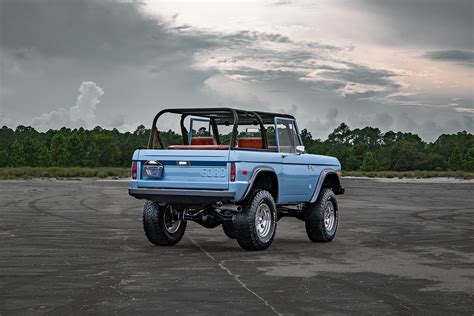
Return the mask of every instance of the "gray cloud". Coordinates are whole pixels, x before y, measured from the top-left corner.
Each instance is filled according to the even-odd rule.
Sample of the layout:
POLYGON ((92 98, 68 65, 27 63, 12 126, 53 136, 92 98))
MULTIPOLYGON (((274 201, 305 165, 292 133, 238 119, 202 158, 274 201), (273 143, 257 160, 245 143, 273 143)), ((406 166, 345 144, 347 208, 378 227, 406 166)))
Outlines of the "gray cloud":
POLYGON ((68 121, 60 112, 68 113, 67 109, 56 110, 63 107, 76 97, 77 86, 84 80, 97 82, 109 94, 97 110, 98 123, 105 124, 117 113, 128 116, 126 122, 118 127, 131 129, 144 121, 139 111, 128 111, 131 105, 142 108, 144 112, 151 112, 163 105, 204 104, 204 98, 200 98, 199 93, 203 81, 211 75, 212 71, 196 70, 193 66, 195 52, 214 46, 207 36, 173 29, 168 23, 143 13, 143 7, 136 2, 87 0, 41 0, 1 0, 0 5, 0 59, 2 83, 1 105, 15 124, 29 124, 32 117, 51 116, 68 121), (176 95, 175 91, 182 91, 185 86, 186 93, 176 95))
POLYGON ((391 79, 399 74, 392 71, 381 69, 375 69, 365 66, 352 63, 343 63, 349 67, 346 69, 333 70, 324 75, 329 78, 342 80, 344 81, 370 85, 375 85, 387 87, 393 87, 398 88, 399 84, 391 79))
POLYGON ((69 110, 62 108, 46 113, 41 114, 40 116, 36 117, 31 120, 31 125, 35 126, 43 130, 54 128, 60 128, 64 126, 92 128, 96 126, 96 107, 99 102, 99 98, 105 93, 95 82, 82 82, 79 88, 79 93, 75 105, 69 108, 69 110))
POLYGON ((386 113, 377 113, 375 117, 375 121, 377 125, 387 129, 391 127, 393 123, 393 118, 390 114, 386 113))
MULTIPOLYGON (((2 79, 0 94, 0 121, 12 125, 33 123, 35 127, 46 129, 55 126, 99 125, 131 130, 141 123, 148 125, 155 113, 164 107, 201 106, 230 106, 294 113, 299 119, 301 128, 308 128, 315 136, 324 138, 343 120, 353 127, 362 127, 368 124, 385 129, 389 128, 419 132, 428 139, 437 136, 428 130, 453 131, 460 128, 472 131, 472 95, 459 95, 465 99, 443 110, 428 106, 432 100, 438 101, 440 97, 424 96, 426 100, 418 100, 416 95, 402 91, 398 71, 362 64, 349 60, 354 44, 346 45, 296 41, 289 36, 273 33, 258 32, 250 29, 227 33, 197 29, 189 25, 177 26, 160 18, 144 14, 146 8, 136 2, 87 0, 0 0, 0 63, 2 79), (103 97, 98 94, 83 104, 101 103, 72 111, 79 84, 90 81, 105 92, 103 97), (401 106, 406 115, 399 117, 401 106)), ((402 40, 394 36, 395 42, 402 40)), ((438 49, 433 47, 421 51, 438 49)))
POLYGON ((12 54, 15 58, 26 58, 32 54, 38 54, 45 58, 60 58, 78 60, 83 64, 104 65, 140 64, 165 55, 181 55, 185 53, 191 53, 197 49, 209 47, 210 43, 205 39, 185 34, 174 30, 167 24, 145 14, 140 10, 141 6, 136 2, 120 2, 108 0, 81 0, 77 1, 67 0, 45 0, 41 1, 25 0, 4 0, 0 2, 1 22, 1 49, 12 54))
POLYGON ((338 126, 340 122, 337 121, 338 112, 337 108, 329 108, 325 114, 321 113, 323 118, 317 118, 313 119, 308 122, 308 129, 317 137, 321 137, 322 135, 326 136, 327 135, 338 126))
POLYGON ((373 15, 375 19, 379 19, 379 27, 374 29, 374 39, 382 43, 393 45, 400 44, 404 45, 409 44, 418 46, 422 45, 449 49, 453 47, 473 50, 474 43, 474 34, 472 30, 474 23, 474 2, 470 0, 458 0, 454 1, 436 0, 403 0, 391 1, 369 0, 343 2, 357 10, 362 10, 373 15))
POLYGON ((401 86, 396 78, 399 74, 393 71, 378 69, 347 61, 337 55, 352 48, 342 46, 327 45, 315 42, 307 43, 283 41, 277 40, 269 47, 261 45, 261 41, 268 41, 268 35, 256 33, 253 37, 241 36, 241 32, 233 35, 228 35, 221 37, 215 36, 216 40, 224 42, 202 56, 201 63, 205 65, 210 69, 216 70, 235 79, 251 82, 260 82, 264 81, 277 82, 284 82, 292 86, 298 85, 309 89, 336 93, 347 97, 358 98, 364 98, 392 93, 398 90, 401 86), (254 37, 262 40, 255 41, 254 37))
MULTIPOLYGON (((41 1, 21 0, 4 0, 2 4, 2 39, 0 48, 17 64, 30 68, 29 61, 42 60, 42 67, 49 62, 54 64, 63 59, 88 67, 87 78, 95 78, 98 70, 110 72, 106 67, 117 67, 145 65, 153 79, 163 78, 180 68, 185 72, 198 72, 210 76, 217 71, 233 77, 256 82, 265 81, 284 81, 318 90, 332 91, 353 97, 367 97, 386 89, 381 86, 394 88, 398 85, 392 78, 395 73, 338 60, 331 54, 353 49, 315 42, 293 42, 287 37, 277 33, 268 33, 246 30, 225 34, 199 31, 188 26, 184 28, 172 27, 167 23, 145 14, 137 2, 125 2, 89 0, 76 1, 48 0, 41 1), (211 67, 195 69, 193 56, 197 53, 204 53, 204 58, 215 62, 211 67), (283 51, 264 46, 263 42, 270 42, 274 45, 290 46, 283 51), (312 76, 313 71, 319 71, 317 77, 312 76)), ((78 73, 84 73, 87 69, 73 69, 78 73)), ((188 78, 196 75, 188 74, 188 78)))
POLYGON ((284 43, 291 43, 290 39, 286 36, 276 33, 269 33, 259 32, 246 30, 244 31, 240 31, 236 33, 227 35, 218 34, 217 36, 218 40, 223 41, 221 40, 226 40, 233 44, 239 43, 246 43, 254 41, 266 41, 284 43))
POLYGON ((456 0, 452 1, 440 0, 398 0, 394 1, 386 0, 357 0, 353 1, 341 0, 334 0, 325 2, 297 0, 285 0, 281 1, 270 1, 270 5, 287 6, 297 6, 314 8, 320 6, 327 6, 330 2, 335 3, 350 10, 359 11, 365 15, 370 15, 367 20, 367 25, 352 25, 364 32, 365 37, 386 45, 403 45, 448 48, 474 49, 474 34, 472 30, 474 23, 474 2, 470 0, 456 0))
POLYGON ((474 51, 456 50, 439 50, 437 51, 431 51, 424 53, 423 57, 433 60, 443 62, 452 62, 473 67, 474 65, 474 51))
POLYGON ((474 117, 472 116, 463 116, 462 119, 463 119, 464 127, 463 129, 470 132, 474 130, 474 117))

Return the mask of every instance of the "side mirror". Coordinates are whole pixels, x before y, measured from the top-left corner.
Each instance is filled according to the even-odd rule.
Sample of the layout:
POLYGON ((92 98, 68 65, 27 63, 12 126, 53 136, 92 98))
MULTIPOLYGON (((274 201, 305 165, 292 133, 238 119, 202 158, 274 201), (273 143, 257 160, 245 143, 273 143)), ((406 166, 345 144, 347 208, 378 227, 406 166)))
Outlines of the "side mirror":
POLYGON ((296 147, 296 153, 299 154, 304 154, 305 152, 305 146, 301 145, 297 146, 296 147))

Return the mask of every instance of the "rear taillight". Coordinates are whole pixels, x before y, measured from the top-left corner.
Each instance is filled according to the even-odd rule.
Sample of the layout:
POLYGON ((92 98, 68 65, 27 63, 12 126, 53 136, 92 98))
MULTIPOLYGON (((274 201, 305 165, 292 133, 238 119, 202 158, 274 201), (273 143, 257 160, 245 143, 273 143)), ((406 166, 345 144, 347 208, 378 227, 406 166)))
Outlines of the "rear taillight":
POLYGON ((133 180, 136 180, 137 178, 137 161, 133 161, 132 163, 131 172, 131 176, 133 180))
POLYGON ((230 180, 231 182, 235 182, 236 178, 236 167, 234 162, 232 162, 230 168, 230 180))

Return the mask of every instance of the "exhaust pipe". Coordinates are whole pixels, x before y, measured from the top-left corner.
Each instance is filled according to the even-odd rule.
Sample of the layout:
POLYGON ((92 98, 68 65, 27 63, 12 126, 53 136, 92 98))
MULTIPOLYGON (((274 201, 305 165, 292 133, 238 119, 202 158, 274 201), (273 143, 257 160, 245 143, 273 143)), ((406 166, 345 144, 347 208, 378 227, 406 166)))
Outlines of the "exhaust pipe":
POLYGON ((219 206, 216 208, 223 210, 234 212, 240 212, 242 211, 242 207, 241 205, 229 204, 224 204, 219 206))

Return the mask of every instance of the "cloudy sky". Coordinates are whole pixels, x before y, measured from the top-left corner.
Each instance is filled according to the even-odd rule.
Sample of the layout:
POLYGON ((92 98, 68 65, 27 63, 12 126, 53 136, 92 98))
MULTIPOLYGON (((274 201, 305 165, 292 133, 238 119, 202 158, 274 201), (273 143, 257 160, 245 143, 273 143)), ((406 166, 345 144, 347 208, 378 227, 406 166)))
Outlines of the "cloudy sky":
POLYGON ((472 0, 389 0, 241 1, 191 1, 29 0, 0 0, 0 126, 31 125, 41 130, 63 126, 92 128, 97 125, 131 131, 141 123, 149 126, 155 113, 164 107, 213 106, 230 106, 248 109, 290 112, 298 117, 301 128, 307 128, 316 136, 324 139, 341 121, 354 128, 369 125, 386 130, 399 130, 419 133, 426 141, 432 141, 442 133, 451 133, 463 130, 474 132, 474 28, 472 0))

